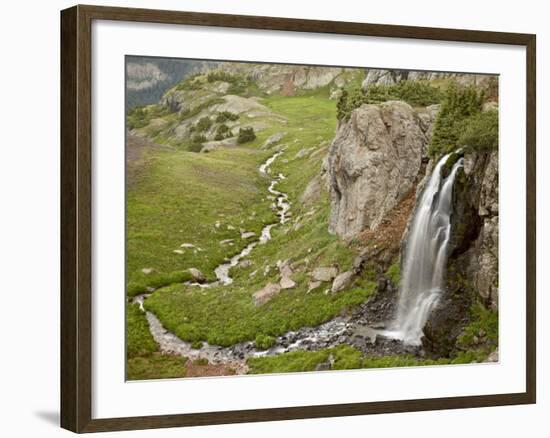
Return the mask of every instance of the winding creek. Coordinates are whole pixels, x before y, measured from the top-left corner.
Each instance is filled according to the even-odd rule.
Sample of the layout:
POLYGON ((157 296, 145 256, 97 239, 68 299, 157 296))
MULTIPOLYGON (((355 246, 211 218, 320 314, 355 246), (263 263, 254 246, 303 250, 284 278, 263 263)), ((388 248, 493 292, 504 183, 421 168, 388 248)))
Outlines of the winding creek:
MULTIPOLYGON (((183 355, 191 360, 206 359, 213 365, 223 364, 234 369, 237 374, 244 374, 249 370, 246 361, 249 357, 271 356, 297 350, 315 350, 334 347, 343 344, 350 344, 366 352, 384 354, 392 352, 413 352, 399 340, 386 338, 383 324, 379 329, 371 328, 373 322, 364 320, 364 315, 369 312, 367 308, 354 315, 337 317, 316 327, 304 327, 276 337, 274 346, 266 350, 258 350, 253 341, 244 342, 225 347, 203 343, 200 348, 193 348, 191 342, 184 341, 166 329, 155 315, 144 308, 143 303, 150 294, 143 294, 135 297, 132 302, 139 304, 141 310, 145 312, 151 333, 163 353, 183 355)), ((277 184, 286 177, 282 174, 272 177, 269 168, 284 151, 278 151, 259 167, 259 172, 272 179, 267 191, 275 198, 273 206, 277 210, 278 222, 267 225, 263 228, 259 239, 249 244, 239 253, 215 269, 216 281, 209 283, 187 283, 188 285, 207 288, 219 285, 230 285, 233 281, 229 274, 231 268, 237 265, 241 259, 249 255, 258 244, 266 244, 271 238, 271 230, 277 225, 286 223, 289 219, 290 204, 287 194, 276 189, 277 184)))

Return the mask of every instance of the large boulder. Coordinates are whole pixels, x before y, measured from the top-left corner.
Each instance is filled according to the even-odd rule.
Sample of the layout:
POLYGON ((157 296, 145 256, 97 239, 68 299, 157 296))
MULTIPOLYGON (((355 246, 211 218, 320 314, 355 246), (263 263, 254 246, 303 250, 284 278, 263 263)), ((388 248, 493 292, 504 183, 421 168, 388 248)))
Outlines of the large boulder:
POLYGON ((353 271, 347 271, 338 275, 334 280, 331 289, 331 293, 336 293, 341 291, 347 288, 351 283, 355 275, 353 271))
POLYGON ((400 101, 392 101, 377 105, 363 105, 352 112, 350 119, 339 124, 335 138, 330 148, 328 158, 328 179, 331 207, 329 231, 337 234, 343 238, 353 238, 366 228, 375 229, 390 210, 403 200, 413 187, 421 175, 422 161, 429 139, 427 132, 435 116, 433 111, 428 117, 422 110, 422 116, 408 104, 400 101))

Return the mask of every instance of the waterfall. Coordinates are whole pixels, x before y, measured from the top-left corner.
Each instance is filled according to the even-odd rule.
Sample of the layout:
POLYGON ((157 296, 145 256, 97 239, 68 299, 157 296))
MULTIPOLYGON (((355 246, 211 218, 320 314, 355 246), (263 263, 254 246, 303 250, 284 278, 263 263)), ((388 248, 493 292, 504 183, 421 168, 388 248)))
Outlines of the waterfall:
POLYGON ((463 164, 462 157, 455 163, 449 175, 443 179, 441 173, 442 169, 451 154, 447 154, 437 163, 429 180, 423 191, 421 198, 416 209, 405 250, 403 269, 394 335, 410 345, 420 345, 424 327, 431 311, 435 308, 443 290, 445 270, 448 256, 448 246, 451 228, 452 191, 456 173, 463 164))

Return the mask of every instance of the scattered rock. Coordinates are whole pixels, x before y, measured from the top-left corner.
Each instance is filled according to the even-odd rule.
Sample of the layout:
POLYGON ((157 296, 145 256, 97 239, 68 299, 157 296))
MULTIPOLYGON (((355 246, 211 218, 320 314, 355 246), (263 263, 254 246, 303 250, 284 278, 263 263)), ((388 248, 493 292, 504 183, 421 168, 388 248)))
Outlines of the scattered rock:
POLYGON ((154 272, 154 269, 152 268, 143 268, 142 271, 143 274, 148 275, 154 272))
POLYGON ((200 283, 202 283, 206 281, 206 279, 202 272, 199 270, 195 268, 189 268, 188 271, 191 275, 194 281, 200 283))
POLYGON ((354 269, 356 270, 360 270, 362 268, 363 264, 366 260, 366 256, 362 255, 359 255, 355 257, 352 264, 354 269))
POLYGON ((304 148, 297 152, 295 156, 295 159, 303 158, 308 156, 315 148, 313 147, 309 148, 304 148))
POLYGON ((233 137, 222 140, 216 141, 216 140, 203 143, 202 147, 200 151, 202 153, 207 153, 223 147, 233 147, 237 146, 237 137, 233 137))
POLYGON ((181 255, 184 254, 184 251, 179 249, 175 249, 177 250, 173 250, 173 253, 181 255))
POLYGON ((335 267, 318 267, 313 270, 312 276, 313 280, 317 281, 326 282, 332 281, 338 274, 338 269, 335 267))
POLYGON ((184 243, 179 246, 182 248, 195 248, 195 245, 194 245, 190 243, 184 243))
POLYGON ((220 240, 220 245, 225 245, 232 244, 234 240, 235 239, 225 239, 221 241, 220 240))
POLYGON ((280 132, 270 136, 266 141, 262 147, 262 149, 268 149, 280 141, 281 141, 284 136, 284 132, 280 132))
POLYGON ((244 269, 251 267, 253 264, 254 263, 250 260, 241 260, 239 263, 239 268, 244 269))
POLYGON ((279 271, 282 277, 289 277, 294 273, 291 267, 288 263, 289 262, 285 262, 284 264, 279 265, 279 271))
POLYGON ((290 289, 295 287, 296 286, 296 282, 295 282, 289 277, 285 276, 283 277, 282 277, 280 281, 280 285, 281 289, 290 289))
POLYGON ((268 283, 265 287, 256 292, 252 296, 253 302, 255 306, 260 306, 266 303, 279 293, 281 290, 280 284, 268 283))
POLYGON ((354 276, 354 272, 352 271, 346 271, 336 276, 336 277, 333 282, 331 290, 332 293, 336 293, 345 289, 349 286, 354 276))
POLYGON ((241 234, 241 238, 244 239, 248 239, 257 235, 256 234, 255 232, 242 232, 241 234))
POLYGON ((310 281, 308 284, 308 288, 307 293, 308 293, 313 290, 319 287, 322 283, 321 281, 310 281))

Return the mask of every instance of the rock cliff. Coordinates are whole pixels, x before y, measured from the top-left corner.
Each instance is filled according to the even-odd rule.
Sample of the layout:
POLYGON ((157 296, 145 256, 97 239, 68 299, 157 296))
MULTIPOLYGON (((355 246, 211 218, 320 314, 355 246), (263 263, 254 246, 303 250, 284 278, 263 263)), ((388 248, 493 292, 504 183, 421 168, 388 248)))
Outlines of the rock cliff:
POLYGON ((354 110, 349 120, 340 122, 328 156, 328 178, 331 206, 329 231, 345 238, 353 238, 366 229, 376 229, 389 211, 402 201, 415 185, 421 175, 422 163, 437 110, 437 106, 419 110, 401 101, 392 101, 377 105, 364 105, 354 110))
POLYGON ((392 85, 404 80, 415 81, 420 80, 429 81, 447 79, 451 79, 457 83, 466 86, 473 85, 484 88, 489 87, 495 76, 479 74, 448 73, 444 72, 426 72, 418 71, 396 70, 372 69, 367 69, 362 85, 363 90, 374 84, 379 85, 392 85))
POLYGON ((337 87, 341 87, 349 80, 348 73, 354 74, 357 69, 348 69, 337 67, 330 68, 324 67, 307 66, 275 64, 222 63, 219 67, 228 73, 246 75, 257 83, 258 87, 263 91, 269 94, 277 92, 281 92, 286 95, 292 95, 298 89, 310 90, 333 83, 337 87))

